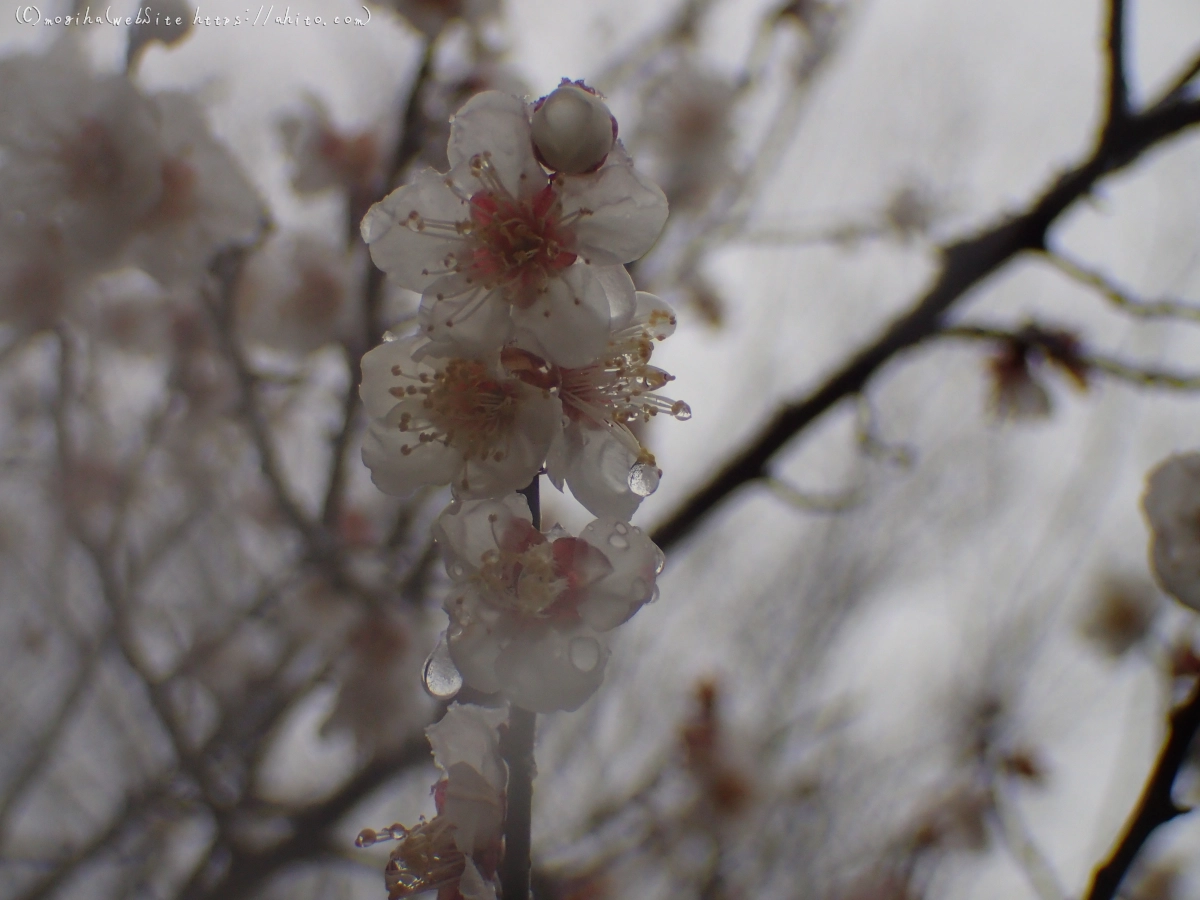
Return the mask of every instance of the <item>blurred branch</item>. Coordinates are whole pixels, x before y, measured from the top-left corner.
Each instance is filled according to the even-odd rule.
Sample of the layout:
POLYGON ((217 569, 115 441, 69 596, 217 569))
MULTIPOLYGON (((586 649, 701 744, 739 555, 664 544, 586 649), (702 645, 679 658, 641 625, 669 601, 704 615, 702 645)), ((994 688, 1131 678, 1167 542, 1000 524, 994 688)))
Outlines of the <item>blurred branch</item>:
POLYGON ((1038 848, 1015 807, 1010 801, 1002 784, 993 784, 991 790, 992 808, 998 821, 1005 844, 1014 859, 1022 869, 1040 900, 1067 900, 1067 896, 1061 886, 1058 878, 1045 854, 1038 848))
POLYGON ((1112 900, 1143 845, 1158 827, 1189 811, 1177 805, 1172 797, 1172 788, 1176 777, 1186 761, 1189 747, 1200 728, 1200 681, 1196 681, 1186 701, 1171 714, 1167 739, 1149 776, 1139 800, 1120 838, 1105 863, 1095 871, 1085 900, 1112 900))
POLYGON ((1045 249, 1047 232, 1065 210, 1090 193, 1101 178, 1127 167, 1156 144, 1200 123, 1200 99, 1184 102, 1168 96, 1154 105, 1129 117, 1126 127, 1102 133, 1090 156, 1062 174, 1018 215, 1005 216, 990 227, 941 248, 942 265, 929 288, 903 316, 893 322, 806 397, 782 406, 773 417, 653 531, 652 540, 665 549, 684 539, 720 504, 744 485, 766 478, 773 457, 811 424, 850 395, 861 392, 879 370, 897 354, 923 341, 941 328, 945 317, 965 296, 1020 253, 1045 249))
POLYGON ((1169 298, 1146 300, 1137 297, 1116 284, 1098 271, 1073 260, 1058 251, 1047 250, 1041 255, 1045 260, 1065 275, 1093 289, 1118 308, 1133 315, 1145 318, 1177 318, 1200 322, 1200 306, 1192 305, 1169 298))
POLYGON ((408 768, 427 763, 430 759, 428 742, 423 734, 405 743, 396 753, 371 762, 331 797, 310 807, 292 819, 291 837, 264 851, 232 848, 230 862, 224 873, 210 884, 202 884, 203 879, 194 876, 191 883, 180 895, 183 900, 239 900, 251 897, 270 878, 291 864, 315 861, 324 857, 338 857, 338 852, 330 843, 330 830, 344 816, 376 790, 408 768))

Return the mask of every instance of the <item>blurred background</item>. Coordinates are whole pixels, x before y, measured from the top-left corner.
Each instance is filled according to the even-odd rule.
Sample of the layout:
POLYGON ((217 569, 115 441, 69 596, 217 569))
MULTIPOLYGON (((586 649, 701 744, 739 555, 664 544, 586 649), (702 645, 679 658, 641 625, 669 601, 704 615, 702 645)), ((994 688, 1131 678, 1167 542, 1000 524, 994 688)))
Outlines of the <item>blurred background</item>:
MULTIPOLYGON (((606 95, 628 149, 671 199, 669 226, 633 277, 676 307, 681 327, 655 354, 692 421, 651 423, 645 437, 665 475, 634 521, 653 534, 785 405, 809 396, 926 294, 951 246, 1031 209, 1060 173, 1090 159, 1105 112, 1105 4, 1096 0, 794 0, 403 0, 365 7, 328 0, 267 11, 234 3, 80 4, 0 9, 0 898, 381 898, 387 849, 354 849, 358 830, 433 815, 433 768, 423 730, 440 712, 421 687, 422 664, 444 626, 444 574, 428 531, 449 492, 386 497, 359 461, 358 359, 388 331, 410 328, 418 297, 389 286, 371 265, 356 225, 369 205, 422 166, 444 169, 448 117, 476 91, 496 88, 535 98, 580 77, 606 95), (155 22, 53 24, 75 14, 155 22)), ((1199 672, 1196 618, 1155 587, 1140 502, 1147 470, 1168 454, 1200 447, 1200 143, 1184 131, 1104 180, 1055 220, 1045 250, 1012 257, 933 326, 795 433, 759 478, 669 537, 660 597, 617 634, 604 686, 581 710, 540 718, 534 810, 534 891, 538 900, 640 898, 886 900, 1080 897, 1136 801, 1184 679, 1199 672)), ((1165 92, 1200 48, 1200 6, 1185 0, 1128 4, 1129 93, 1135 109, 1165 92)), ((1152 900, 1200 898, 1200 824, 1186 816, 1159 830, 1123 896, 1152 900)), ((543 522, 575 527, 592 518, 571 498, 543 488, 543 522)), ((1179 796, 1200 800, 1199 753, 1183 774, 1179 796)))

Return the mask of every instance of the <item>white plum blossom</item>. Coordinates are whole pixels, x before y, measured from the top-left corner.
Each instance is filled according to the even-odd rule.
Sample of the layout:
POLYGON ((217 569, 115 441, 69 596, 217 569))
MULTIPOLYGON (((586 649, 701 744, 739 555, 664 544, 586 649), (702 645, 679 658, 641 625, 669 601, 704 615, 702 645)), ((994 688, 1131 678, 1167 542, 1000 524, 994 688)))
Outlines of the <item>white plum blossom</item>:
POLYGON ((265 205, 229 150, 211 134, 203 107, 189 94, 170 92, 153 97, 159 115, 162 156, 160 175, 162 188, 157 203, 144 217, 130 246, 129 256, 137 265, 165 285, 190 284, 207 269, 215 253, 230 246, 249 246, 258 240, 267 227, 268 215, 265 205))
POLYGON ((304 354, 331 343, 354 338, 361 329, 359 307, 351 301, 353 273, 346 250, 327 238, 308 232, 282 232, 272 237, 247 261, 236 289, 235 302, 238 330, 246 338, 281 351, 304 354))
POLYGON ((371 131, 353 133, 341 131, 333 122, 326 106, 317 95, 307 94, 302 108, 281 117, 277 125, 286 152, 293 162, 292 187, 300 195, 314 194, 335 187, 346 189, 367 185, 378 172, 380 161, 380 149, 378 137, 371 131))
POLYGON ((0 61, 0 212, 0 317, 22 328, 39 328, 51 323, 83 281, 109 264, 160 200, 162 188, 158 113, 154 105, 124 75, 98 75, 90 70, 79 43, 69 35, 56 41, 45 54, 16 56, 0 61))
POLYGON ((423 332, 434 342, 472 352, 497 349, 515 335, 524 335, 543 357, 560 366, 582 366, 594 361, 607 343, 611 314, 623 315, 634 303, 634 286, 622 265, 643 255, 658 237, 667 216, 666 198, 654 184, 636 172, 620 144, 615 145, 599 169, 583 175, 549 177, 533 152, 529 106, 518 98, 493 90, 476 95, 454 117, 448 149, 449 174, 426 170, 368 210, 361 229, 375 263, 400 286, 422 294, 420 317, 423 332))
POLYGON ((388 494, 405 494, 422 485, 452 485, 457 495, 464 497, 496 496, 525 487, 538 473, 561 420, 561 403, 552 393, 514 377, 502 368, 498 352, 480 356, 439 356, 426 339, 419 335, 382 343, 365 355, 362 361, 363 379, 359 392, 370 420, 362 455, 378 488, 388 494))
POLYGON ((677 321, 674 312, 658 296, 638 291, 635 313, 629 322, 613 329, 606 349, 598 361, 584 367, 559 369, 559 394, 564 410, 564 425, 548 457, 546 469, 550 479, 561 491, 564 480, 577 500, 596 516, 611 516, 628 522, 644 497, 653 492, 661 475, 653 456, 629 427, 638 422, 644 423, 661 413, 686 421, 692 414, 686 403, 659 396, 656 392, 674 377, 649 363, 655 342, 672 335, 677 321))
POLYGON ((663 555, 641 530, 612 517, 597 518, 576 538, 558 528, 547 535, 535 529, 524 499, 514 493, 501 500, 476 500, 454 505, 440 516, 434 533, 444 550, 453 587, 445 605, 450 621, 446 636, 450 656, 468 686, 487 693, 501 692, 516 706, 536 712, 576 709, 599 688, 609 653, 604 633, 623 623, 656 594, 655 580, 663 565, 663 555))
POLYGON ((1200 451, 1170 456, 1149 473, 1146 492, 1141 502, 1152 531, 1151 559, 1155 573, 1162 588, 1188 607, 1200 612, 1200 451))
POLYGON ((495 877, 501 854, 508 769, 500 756, 498 730, 507 717, 506 711, 471 705, 452 704, 441 721, 426 729, 436 764, 443 774, 433 790, 437 816, 410 829, 397 824, 378 832, 368 828, 358 835, 358 847, 393 839, 400 841, 391 853, 384 874, 389 900, 398 900, 436 889, 440 896, 460 896, 465 900, 496 900, 495 877))

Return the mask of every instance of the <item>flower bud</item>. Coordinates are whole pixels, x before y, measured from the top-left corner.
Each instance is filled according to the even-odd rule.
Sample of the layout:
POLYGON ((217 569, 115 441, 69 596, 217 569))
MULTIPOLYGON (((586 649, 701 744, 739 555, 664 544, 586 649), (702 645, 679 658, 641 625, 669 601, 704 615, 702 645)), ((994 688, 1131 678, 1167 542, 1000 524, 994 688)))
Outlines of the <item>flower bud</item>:
POLYGON ((582 174, 593 170, 603 163, 615 142, 617 125, 606 105, 595 93, 579 85, 567 82, 537 103, 532 120, 532 140, 539 159, 547 168, 569 175, 582 174))

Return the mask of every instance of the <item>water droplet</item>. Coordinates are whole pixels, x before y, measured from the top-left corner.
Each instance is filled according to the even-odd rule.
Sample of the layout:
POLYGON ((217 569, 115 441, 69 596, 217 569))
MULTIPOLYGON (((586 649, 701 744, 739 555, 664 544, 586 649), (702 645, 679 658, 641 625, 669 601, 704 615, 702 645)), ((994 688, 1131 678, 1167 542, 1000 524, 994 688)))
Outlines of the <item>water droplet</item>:
POLYGON ((655 556, 654 554, 655 564, 655 576, 661 574, 665 566, 665 556, 661 550, 656 546, 654 546, 655 556))
POLYGON ((423 681, 426 691, 435 699, 444 701, 452 699, 463 687, 463 678, 451 658, 445 634, 443 634, 438 643, 425 662, 423 670, 423 681))
POLYGON ((398 340, 397 335, 389 330, 390 331, 385 331, 382 337, 383 342, 389 343, 398 340))
POLYGON ((619 522, 614 525, 614 529, 618 534, 623 535, 628 534, 628 527, 623 523, 619 522))
POLYGON ((451 565, 449 572, 450 575, 457 580, 462 578, 465 574, 465 568, 460 562, 456 562, 451 565))
POLYGON ((599 644, 593 637, 574 637, 568 645, 568 656, 571 663, 578 671, 585 673, 593 671, 599 663, 601 652, 599 644))
POLYGON ((646 497, 652 494, 657 489, 662 473, 654 464, 639 462, 630 469, 628 477, 628 484, 631 491, 639 497, 646 497))
POLYGON ((629 544, 628 540, 615 533, 608 537, 608 543, 613 547, 622 550, 629 548, 629 544))
POLYGON ((358 835, 355 840, 355 846, 359 848, 369 847, 377 843, 378 839, 377 833, 372 829, 368 828, 364 828, 358 835))
POLYGON ((679 421, 688 421, 692 416, 692 412, 689 406, 682 401, 677 401, 673 406, 671 410, 671 415, 679 421))

